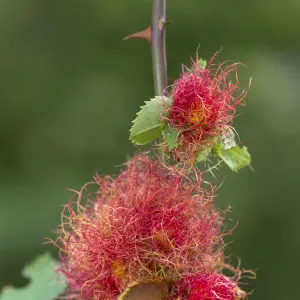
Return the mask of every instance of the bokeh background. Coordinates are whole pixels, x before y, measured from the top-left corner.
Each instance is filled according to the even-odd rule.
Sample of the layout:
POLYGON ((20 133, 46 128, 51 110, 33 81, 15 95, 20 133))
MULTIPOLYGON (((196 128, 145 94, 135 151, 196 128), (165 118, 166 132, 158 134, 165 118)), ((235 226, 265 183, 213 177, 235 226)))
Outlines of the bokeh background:
MULTIPOLYGON (((150 23, 151 0, 1 0, 0 5, 0 127, 1 137, 0 160, 0 284, 26 284, 20 273, 24 264, 48 249, 57 254, 50 246, 41 245, 45 237, 53 237, 52 231, 60 222, 61 205, 67 202, 71 194, 66 188, 79 189, 95 172, 117 174, 119 165, 126 160, 127 156, 137 150, 128 142, 128 130, 138 108, 143 102, 153 96, 153 89, 150 50, 147 42, 138 40, 123 42, 122 37, 146 27, 150 23)), ((235 125, 243 141, 252 153, 254 173, 248 168, 234 175, 225 166, 218 174, 219 182, 225 181, 218 191, 218 206, 225 207, 230 203, 232 207, 231 220, 239 220, 239 225, 232 237, 227 251, 232 253, 232 262, 241 257, 243 267, 257 269, 257 280, 251 281, 247 289, 254 289, 252 300, 271 300, 294 299, 299 298, 300 204, 297 190, 299 186, 300 122, 299 82, 300 78, 300 1, 245 0, 168 0, 168 19, 172 20, 167 33, 168 65, 170 81, 178 77, 182 63, 188 64, 199 45, 199 55, 206 59, 222 47, 218 60, 228 59, 243 62, 247 67, 240 70, 242 87, 247 87, 249 76, 254 78, 246 109, 242 109, 243 115, 237 119, 235 125)))

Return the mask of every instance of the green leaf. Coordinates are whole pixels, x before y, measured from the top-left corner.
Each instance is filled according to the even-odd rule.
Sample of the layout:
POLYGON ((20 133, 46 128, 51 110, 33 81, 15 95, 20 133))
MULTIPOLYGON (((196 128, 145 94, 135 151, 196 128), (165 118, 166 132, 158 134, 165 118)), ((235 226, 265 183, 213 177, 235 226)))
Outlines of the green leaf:
POLYGON ((133 125, 130 131, 130 140, 134 143, 138 145, 144 145, 151 142, 161 136, 163 123, 161 117, 161 116, 166 110, 166 106, 169 106, 172 100, 169 98, 157 96, 149 101, 144 102, 146 103, 137 114, 137 118, 133 121, 133 125))
POLYGON ((169 147, 169 150, 173 150, 174 149, 178 146, 178 137, 181 131, 170 124, 168 123, 166 123, 164 127, 163 125, 162 134, 164 139, 167 143, 169 147))
POLYGON ((208 157, 211 153, 211 149, 213 148, 209 147, 205 147, 205 148, 197 153, 196 157, 196 161, 197 163, 206 161, 208 157))
POLYGON ((2 294, 0 296, 0 300, 51 300, 56 299, 59 295, 63 293, 66 288, 66 284, 64 283, 62 278, 55 272, 55 268, 57 268, 58 264, 51 256, 48 252, 38 257, 31 263, 25 267, 22 273, 24 277, 30 279, 30 283, 26 286, 21 288, 10 287, 6 287, 2 290, 2 294))
POLYGON ((207 61, 202 59, 203 58, 200 58, 197 63, 198 65, 198 67, 205 69, 207 65, 207 61))
POLYGON ((235 146, 230 148, 231 149, 225 149, 225 148, 221 146, 217 151, 217 155, 229 166, 232 171, 236 172, 245 167, 250 165, 251 161, 251 157, 246 147, 235 146))

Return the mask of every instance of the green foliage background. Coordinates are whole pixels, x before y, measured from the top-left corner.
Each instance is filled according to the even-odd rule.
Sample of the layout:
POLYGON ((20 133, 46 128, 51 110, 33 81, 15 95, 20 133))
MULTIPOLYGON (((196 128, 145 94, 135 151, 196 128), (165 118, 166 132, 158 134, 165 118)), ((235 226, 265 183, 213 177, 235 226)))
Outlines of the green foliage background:
MULTIPOLYGON (((25 0, 1 0, 0 5, 0 75, 0 130, 1 134, 0 167, 0 284, 22 284, 26 282, 19 273, 24 264, 50 247, 40 244, 60 222, 61 205, 67 202, 71 194, 66 188, 79 189, 95 172, 117 174, 119 165, 136 150, 128 141, 130 124, 140 105, 153 96, 150 50, 146 42, 134 40, 122 43, 123 37, 147 26, 150 20, 151 0, 25 0)), ((239 256, 244 267, 257 269, 258 279, 250 284, 249 289, 254 289, 252 300, 267 299, 277 300, 298 298, 299 258, 300 249, 299 228, 300 223, 298 193, 300 139, 300 106, 299 91, 300 69, 300 20, 299 16, 300 2, 296 0, 277 1, 211 0, 168 0, 168 16, 173 22, 168 29, 167 39, 169 78, 176 79, 181 71, 181 63, 187 64, 199 45, 199 54, 206 59, 222 47, 219 60, 229 59, 242 62, 249 67, 241 69, 241 85, 245 87, 250 76, 254 78, 247 106, 235 123, 244 143, 252 154, 254 173, 247 169, 235 174, 225 167, 218 173, 219 182, 225 180, 218 192, 218 204, 224 208, 230 203, 233 207, 229 218, 240 221, 228 247, 233 253, 232 262, 239 256)))

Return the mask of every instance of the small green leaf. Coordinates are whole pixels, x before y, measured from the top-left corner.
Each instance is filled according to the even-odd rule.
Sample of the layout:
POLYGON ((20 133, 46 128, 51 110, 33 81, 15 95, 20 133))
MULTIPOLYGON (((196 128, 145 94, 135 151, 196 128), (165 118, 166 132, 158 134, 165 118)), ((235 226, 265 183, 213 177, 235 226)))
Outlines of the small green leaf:
POLYGON ((198 65, 198 67, 205 69, 207 65, 207 61, 202 59, 203 58, 200 58, 197 63, 198 65))
POLYGON ((26 286, 21 288, 17 288, 9 286, 4 288, 0 296, 0 300, 52 300, 56 299, 59 295, 63 293, 67 286, 55 271, 55 268, 57 268, 58 264, 51 256, 51 255, 47 253, 38 257, 31 263, 25 267, 22 273, 24 277, 30 279, 30 283, 26 286))
POLYGON ((180 133, 180 130, 179 130, 170 124, 168 123, 166 123, 164 127, 163 125, 162 134, 164 139, 167 143, 169 147, 169 150, 173 150, 174 149, 178 146, 178 137, 180 133))
POLYGON ((232 171, 236 172, 245 167, 249 165, 251 161, 251 157, 246 147, 242 147, 236 146, 229 149, 225 149, 224 147, 220 147, 217 151, 217 155, 229 166, 232 171))
POLYGON ((144 102, 146 103, 137 114, 137 118, 133 121, 133 125, 130 131, 130 140, 134 143, 138 145, 144 145, 151 142, 161 136, 162 132, 162 127, 163 123, 161 119, 161 115, 163 114, 166 109, 166 106, 169 106, 172 100, 169 98, 157 96, 149 101, 144 102))
POLYGON ((210 147, 205 147, 205 148, 197 153, 196 157, 196 161, 197 163, 201 162, 206 161, 208 157, 211 153, 211 149, 213 148, 210 147))

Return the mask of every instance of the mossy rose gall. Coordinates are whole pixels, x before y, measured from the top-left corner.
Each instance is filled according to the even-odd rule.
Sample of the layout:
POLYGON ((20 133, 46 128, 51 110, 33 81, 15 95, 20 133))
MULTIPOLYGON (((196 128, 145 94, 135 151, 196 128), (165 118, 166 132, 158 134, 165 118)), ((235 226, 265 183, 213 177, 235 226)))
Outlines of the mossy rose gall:
POLYGON ((206 68, 200 65, 198 61, 193 63, 191 69, 182 73, 179 79, 174 82, 173 88, 171 94, 173 99, 173 103, 169 112, 169 122, 182 131, 181 138, 181 143, 187 145, 191 144, 201 146, 210 143, 213 139, 213 137, 220 136, 225 132, 228 126, 234 117, 237 105, 241 104, 243 100, 247 95, 247 91, 239 91, 239 82, 237 74, 238 63, 213 65, 214 55, 209 62, 206 68), (235 82, 232 82, 229 78, 231 73, 235 74, 235 82))
POLYGON ((186 277, 174 285, 173 289, 175 290, 172 300, 240 300, 246 298, 246 293, 239 288, 236 282, 229 278, 221 274, 215 273, 202 273, 186 277))
POLYGON ((98 190, 93 194, 89 193, 87 202, 83 203, 83 193, 88 187, 79 192, 75 210, 73 201, 67 207, 68 213, 62 226, 61 235, 58 242, 61 252, 61 266, 60 271, 65 275, 68 285, 68 293, 76 299, 115 299, 132 282, 146 282, 156 280, 167 280, 174 281, 189 274, 209 271, 213 272, 222 268, 224 262, 222 233, 221 229, 223 218, 213 205, 213 190, 200 188, 201 180, 191 181, 174 169, 167 168, 158 160, 154 160, 145 155, 137 155, 127 165, 127 169, 114 180, 108 177, 95 177, 95 184, 98 190))

